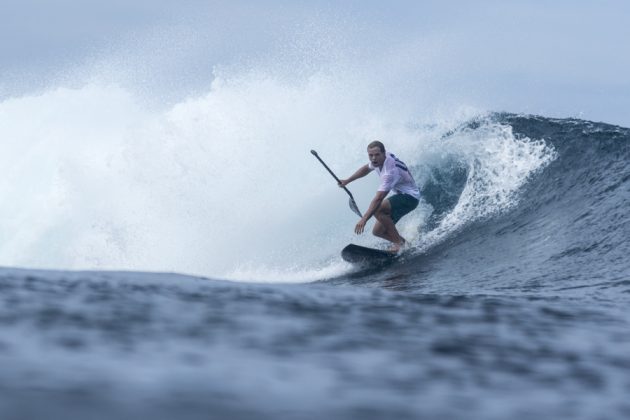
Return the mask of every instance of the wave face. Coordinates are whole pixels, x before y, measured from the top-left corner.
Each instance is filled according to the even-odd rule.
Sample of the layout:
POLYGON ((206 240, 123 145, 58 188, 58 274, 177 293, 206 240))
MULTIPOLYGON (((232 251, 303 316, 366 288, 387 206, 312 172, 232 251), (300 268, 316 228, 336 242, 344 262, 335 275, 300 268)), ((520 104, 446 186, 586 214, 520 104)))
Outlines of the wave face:
MULTIPOLYGON (((544 163, 534 171, 521 169, 517 160, 510 161, 514 166, 507 174, 523 171, 528 177, 519 179, 519 188, 508 189, 509 200, 504 200, 493 188, 487 196, 479 197, 472 206, 481 209, 481 217, 471 218, 457 230, 450 230, 444 241, 421 249, 421 253, 410 258, 402 264, 406 272, 422 274, 409 276, 409 281, 399 287, 419 288, 425 291, 457 293, 469 293, 494 291, 504 293, 557 293, 561 290, 577 294, 602 294, 615 300, 628 291, 627 273, 630 269, 628 259, 630 228, 627 212, 630 196, 630 130, 621 127, 572 119, 555 119, 507 114, 494 114, 490 120, 510 130, 514 139, 526 139, 529 148, 545 146, 544 163), (490 211, 486 211, 488 202, 493 203, 490 211)), ((471 183, 473 165, 456 165, 434 169, 435 177, 424 185, 424 199, 436 209, 428 229, 422 236, 431 237, 457 212, 471 183)), ((474 121, 446 136, 446 140, 463 132, 480 130, 479 121, 474 121)))

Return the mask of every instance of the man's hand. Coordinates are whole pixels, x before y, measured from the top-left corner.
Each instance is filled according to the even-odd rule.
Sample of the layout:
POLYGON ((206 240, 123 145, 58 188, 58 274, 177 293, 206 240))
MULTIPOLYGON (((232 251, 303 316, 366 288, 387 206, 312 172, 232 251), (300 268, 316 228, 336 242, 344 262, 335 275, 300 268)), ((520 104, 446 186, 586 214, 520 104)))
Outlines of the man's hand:
POLYGON ((355 234, 362 234, 364 230, 365 226, 367 222, 375 213, 378 209, 388 193, 388 191, 378 191, 375 196, 370 205, 368 209, 364 214, 360 221, 356 224, 355 229, 355 234))
POLYGON ((345 187, 350 182, 346 179, 341 179, 340 181, 339 179, 338 186, 341 188, 345 187))
POLYGON ((368 221, 363 218, 361 218, 359 222, 356 224, 355 229, 355 233, 359 235, 363 233, 365 226, 367 222, 368 221))

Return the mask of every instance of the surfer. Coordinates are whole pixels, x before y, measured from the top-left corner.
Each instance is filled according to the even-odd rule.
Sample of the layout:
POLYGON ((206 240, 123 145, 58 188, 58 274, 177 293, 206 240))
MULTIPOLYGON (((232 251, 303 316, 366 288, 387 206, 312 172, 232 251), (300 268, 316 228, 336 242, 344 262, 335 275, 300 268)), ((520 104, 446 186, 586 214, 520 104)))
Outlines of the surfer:
POLYGON ((351 182, 363 177, 375 169, 379 176, 381 183, 368 209, 355 227, 355 233, 362 234, 367 221, 373 216, 377 219, 372 232, 376 236, 392 242, 391 251, 398 252, 406 243, 405 239, 401 237, 395 226, 402 217, 416 208, 419 202, 419 190, 407 166, 392 153, 387 153, 382 142, 378 141, 372 141, 367 148, 369 163, 363 166, 347 179, 340 180, 338 186, 344 187, 351 182), (391 190, 395 194, 386 199, 386 197, 391 190))

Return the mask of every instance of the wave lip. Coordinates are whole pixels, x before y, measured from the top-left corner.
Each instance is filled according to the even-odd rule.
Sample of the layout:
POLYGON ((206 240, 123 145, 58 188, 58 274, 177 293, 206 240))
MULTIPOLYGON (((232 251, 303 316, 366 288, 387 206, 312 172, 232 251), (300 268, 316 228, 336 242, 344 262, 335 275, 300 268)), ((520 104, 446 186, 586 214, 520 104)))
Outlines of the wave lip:
POLYGON ((426 159, 424 173, 423 200, 434 208, 423 230, 424 232, 419 242, 419 248, 423 251, 449 236, 455 235, 458 230, 471 223, 487 219, 492 216, 502 213, 518 205, 522 187, 556 158, 556 153, 552 145, 547 144, 543 138, 537 139, 516 135, 510 125, 499 122, 490 115, 469 122, 457 129, 448 132, 432 145, 428 152, 430 157, 426 159))

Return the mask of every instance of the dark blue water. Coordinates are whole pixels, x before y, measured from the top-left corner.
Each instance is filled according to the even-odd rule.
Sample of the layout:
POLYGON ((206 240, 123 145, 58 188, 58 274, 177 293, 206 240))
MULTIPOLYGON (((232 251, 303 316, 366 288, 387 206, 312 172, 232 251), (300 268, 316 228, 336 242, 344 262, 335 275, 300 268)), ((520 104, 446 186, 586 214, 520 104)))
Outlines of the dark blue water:
MULTIPOLYGON (((529 178, 519 193, 518 204, 464 225, 436 245, 379 270, 359 270, 342 277, 301 285, 261 285, 220 281, 169 274, 91 272, 80 273, 0 269, 0 418, 153 418, 157 419, 258 418, 477 419, 617 419, 630 418, 630 264, 627 257, 630 250, 630 129, 577 120, 495 114, 493 121, 510 127, 518 137, 543 140, 556 151, 556 159, 529 178)), ((467 167, 450 165, 436 169, 423 188, 423 197, 435 210, 423 233, 431 232, 456 204, 468 176, 467 167)), ((474 120, 460 130, 476 130, 480 123, 474 120)))

